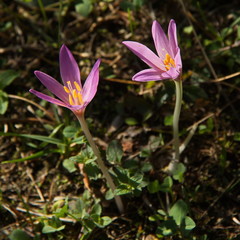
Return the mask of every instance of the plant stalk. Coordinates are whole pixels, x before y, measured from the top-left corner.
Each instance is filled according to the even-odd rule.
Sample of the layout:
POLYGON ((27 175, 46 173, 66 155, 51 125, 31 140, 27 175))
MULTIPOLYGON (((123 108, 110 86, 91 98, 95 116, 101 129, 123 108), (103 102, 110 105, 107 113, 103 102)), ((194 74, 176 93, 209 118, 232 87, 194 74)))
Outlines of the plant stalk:
POLYGON ((179 119, 181 110, 182 100, 182 91, 183 93, 182 86, 182 81, 180 80, 174 80, 176 92, 176 98, 174 111, 173 120, 173 147, 174 153, 173 158, 169 165, 169 169, 168 169, 170 173, 174 173, 173 172, 176 168, 178 161, 179 163, 180 157, 180 150, 179 131, 179 119))
MULTIPOLYGON (((103 161, 100 153, 96 145, 90 132, 84 116, 84 113, 77 114, 75 113, 78 119, 84 133, 93 151, 97 158, 97 163, 110 188, 113 192, 115 191, 116 187, 103 161)), ((117 206, 120 213, 123 213, 124 209, 123 203, 121 197, 116 195, 114 198, 117 206)))

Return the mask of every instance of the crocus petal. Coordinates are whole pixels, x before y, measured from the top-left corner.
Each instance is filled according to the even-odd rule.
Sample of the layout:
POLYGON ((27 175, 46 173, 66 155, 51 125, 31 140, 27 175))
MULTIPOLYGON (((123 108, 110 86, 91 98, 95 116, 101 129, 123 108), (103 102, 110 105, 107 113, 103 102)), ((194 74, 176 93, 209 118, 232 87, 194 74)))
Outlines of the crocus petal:
POLYGON ((177 48, 177 52, 175 57, 174 60, 177 67, 178 68, 182 71, 182 62, 180 52, 180 48, 177 48))
POLYGON ((170 48, 172 49, 173 56, 175 56, 177 52, 178 48, 177 34, 176 25, 175 21, 173 19, 171 20, 170 20, 168 28, 168 35, 170 48))
POLYGON ((165 72, 154 70, 156 69, 146 69, 144 70, 143 70, 139 72, 133 76, 132 80, 141 82, 154 81, 166 79, 162 77, 162 73, 163 73, 165 72))
POLYGON ((153 68, 157 70, 157 69, 161 68, 161 67, 160 63, 162 62, 156 54, 152 52, 149 48, 142 44, 137 42, 131 41, 123 41, 125 42, 121 42, 126 46, 136 55, 143 61, 148 65, 153 68))
POLYGON ((67 86, 67 82, 69 81, 73 84, 74 80, 75 81, 82 87, 80 79, 80 71, 78 65, 69 49, 64 45, 63 45, 60 50, 60 55, 59 59, 60 63, 60 69, 61 77, 65 86, 67 86))
POLYGON ((174 79, 178 78, 179 74, 179 73, 176 69, 172 68, 170 70, 165 72, 161 71, 157 71, 154 69, 149 69, 143 70, 139 72, 133 76, 132 80, 142 82, 152 81, 156 81, 168 79, 174 79))
POLYGON ((33 89, 28 90, 33 94, 42 99, 57 105, 65 107, 69 108, 68 107, 68 105, 67 105, 63 102, 57 99, 51 97, 47 95, 37 91, 33 89))
POLYGON ((98 59, 94 65, 90 73, 87 78, 83 87, 83 93, 82 91, 83 100, 86 104, 84 105, 86 105, 92 100, 96 93, 98 85, 99 79, 99 67, 101 60, 102 59, 98 59))
POLYGON ((46 88, 63 101, 66 102, 68 102, 68 98, 67 94, 64 90, 62 85, 57 81, 53 78, 47 74, 44 73, 40 71, 35 71, 34 73, 36 76, 46 88))
POLYGON ((167 38, 165 33, 162 28, 160 24, 155 20, 152 25, 152 34, 155 46, 157 52, 159 57, 160 57, 163 61, 167 52, 168 53, 172 56, 174 55, 171 54, 173 54, 169 46, 169 41, 167 38))
POLYGON ((164 79, 172 79, 174 80, 178 78, 180 74, 179 70, 176 68, 170 68, 170 70, 163 73, 162 73, 161 77, 164 79))

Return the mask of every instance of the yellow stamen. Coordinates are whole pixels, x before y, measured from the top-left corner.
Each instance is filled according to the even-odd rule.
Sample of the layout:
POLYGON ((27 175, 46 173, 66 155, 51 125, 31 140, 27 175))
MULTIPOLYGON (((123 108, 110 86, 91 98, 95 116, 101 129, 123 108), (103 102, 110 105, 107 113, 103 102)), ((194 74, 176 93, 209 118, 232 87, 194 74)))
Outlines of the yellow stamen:
POLYGON ((72 92, 73 97, 75 100, 78 96, 76 89, 75 88, 72 92))
POLYGON ((82 91, 81 90, 81 88, 79 84, 75 81, 74 80, 74 84, 78 92, 82 91))
POLYGON ((83 101, 82 94, 78 92, 78 99, 80 104, 83 104, 83 101))
POLYGON ((171 57, 170 62, 170 64, 174 66, 175 67, 176 67, 175 62, 171 57))
POLYGON ((69 93, 69 101, 70 105, 74 105, 74 103, 71 95, 69 93))
POLYGON ((65 86, 64 85, 64 89, 66 93, 70 93, 70 90, 65 86))
POLYGON ((175 63, 174 59, 167 53, 166 52, 165 58, 163 62, 167 71, 170 70, 171 67, 175 67, 176 66, 175 63))
POLYGON ((84 103, 83 100, 81 92, 82 91, 80 85, 75 81, 74 80, 74 85, 73 87, 70 81, 68 81, 67 84, 67 86, 63 86, 65 92, 68 93, 68 100, 70 105, 82 105, 84 103))
POLYGON ((72 88, 71 82, 69 81, 67 82, 68 88, 70 91, 71 93, 73 89, 72 88))

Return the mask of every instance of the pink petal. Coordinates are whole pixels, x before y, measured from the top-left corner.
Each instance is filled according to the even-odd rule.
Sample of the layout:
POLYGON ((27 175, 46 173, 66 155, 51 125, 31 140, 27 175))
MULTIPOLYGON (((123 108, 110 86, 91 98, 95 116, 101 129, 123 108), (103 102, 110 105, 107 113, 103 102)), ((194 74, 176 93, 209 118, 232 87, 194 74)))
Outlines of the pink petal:
POLYGON ((59 59, 60 63, 60 69, 61 77, 65 86, 67 86, 67 82, 69 81, 73 84, 74 81, 76 81, 81 87, 80 71, 77 63, 74 58, 72 54, 69 50, 65 45, 63 45, 60 50, 60 55, 59 59))
POLYGON ((28 90, 33 94, 42 99, 57 105, 65 107, 69 108, 68 107, 68 105, 67 105, 63 102, 57 99, 51 97, 47 95, 37 91, 33 89, 28 90))
POLYGON ((142 44, 137 42, 131 41, 123 41, 125 42, 121 42, 126 46, 136 55, 143 61, 148 65, 153 68, 157 70, 157 69, 161 68, 161 67, 160 63, 162 62, 156 54, 152 52, 149 48, 142 44))
POLYGON ((180 73, 178 69, 176 68, 170 68, 170 70, 166 72, 165 72, 161 75, 163 79, 173 79, 173 80, 177 79, 180 75, 180 73))
POLYGON ((165 59, 166 52, 167 53, 169 53, 172 57, 173 55, 171 54, 173 54, 169 46, 169 41, 167 38, 165 33, 162 28, 160 24, 155 20, 152 25, 152 34, 155 46, 156 49, 159 57, 163 60, 165 59))
POLYGON ((173 20, 174 19, 170 20, 168 28, 168 35, 170 48, 172 49, 173 57, 176 55, 178 48, 177 34, 176 25, 175 21, 173 20))
POLYGON ((169 79, 178 78, 176 77, 180 74, 177 74, 175 69, 173 68, 172 68, 168 71, 157 71, 154 69, 149 69, 143 70, 139 72, 133 76, 132 80, 141 82, 154 81, 169 79))
POLYGON ((182 70, 182 62, 180 52, 180 48, 177 48, 177 52, 175 58, 174 59, 176 66, 176 68, 180 69, 181 72, 182 70))
POLYGON ((36 76, 46 88, 63 101, 66 102, 68 102, 68 96, 66 92, 64 90, 62 85, 57 81, 53 78, 47 74, 44 73, 40 71, 35 71, 34 73, 36 76))
POLYGON ((157 71, 154 69, 146 69, 144 70, 143 70, 139 72, 133 76, 132 80, 142 82, 153 81, 162 80, 161 73, 163 72, 157 71))
POLYGON ((98 85, 99 79, 99 67, 101 60, 102 59, 98 59, 94 65, 90 73, 87 78, 83 87, 83 91, 82 96, 83 94, 83 101, 87 104, 84 104, 85 106, 92 100, 96 93, 98 85))

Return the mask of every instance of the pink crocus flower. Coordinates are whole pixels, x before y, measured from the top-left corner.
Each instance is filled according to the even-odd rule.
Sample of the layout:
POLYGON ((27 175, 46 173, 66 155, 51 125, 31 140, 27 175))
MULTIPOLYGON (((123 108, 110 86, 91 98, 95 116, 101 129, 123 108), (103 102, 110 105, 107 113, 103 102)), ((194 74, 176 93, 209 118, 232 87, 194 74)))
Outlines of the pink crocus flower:
POLYGON ((179 80, 181 75, 182 69, 182 63, 180 53, 180 49, 178 46, 176 27, 176 24, 174 20, 170 20, 168 28, 168 37, 167 37, 159 23, 155 20, 152 25, 152 35, 157 53, 157 55, 144 45, 140 43, 132 41, 125 41, 122 43, 126 46, 144 62, 152 68, 146 69, 139 72, 132 77, 132 80, 141 82, 152 81, 167 79, 179 80))
POLYGON ((29 91, 34 94, 38 97, 42 99, 60 106, 68 108, 76 114, 76 115, 83 114, 86 107, 92 100, 96 93, 99 80, 99 71, 100 59, 97 60, 87 78, 83 87, 81 83, 80 71, 78 65, 69 49, 64 45, 60 48, 60 55, 59 59, 60 63, 60 71, 62 80, 64 85, 61 84, 53 78, 47 74, 40 71, 36 71, 34 72, 36 76, 46 88, 59 98, 58 99, 54 98, 32 89, 29 91))

